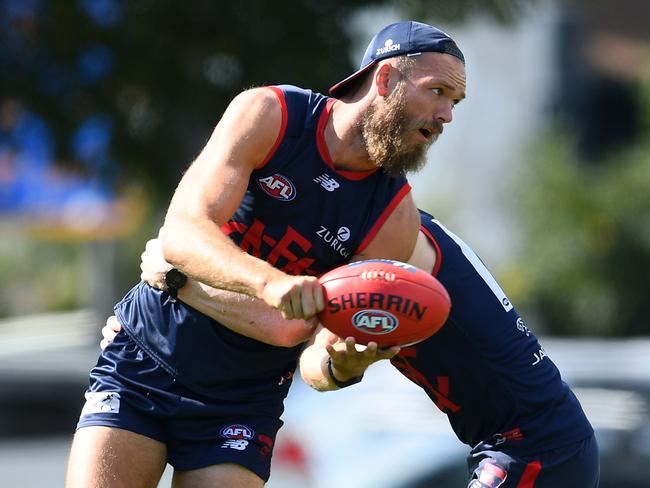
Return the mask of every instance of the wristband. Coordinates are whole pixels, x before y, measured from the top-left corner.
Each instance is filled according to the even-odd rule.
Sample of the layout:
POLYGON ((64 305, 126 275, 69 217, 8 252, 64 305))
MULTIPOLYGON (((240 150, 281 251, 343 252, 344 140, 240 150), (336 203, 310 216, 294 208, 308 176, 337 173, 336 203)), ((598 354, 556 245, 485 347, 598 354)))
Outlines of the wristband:
POLYGON ((165 282, 168 289, 168 293, 172 298, 176 299, 178 295, 178 290, 186 284, 187 280, 187 276, 177 269, 173 268, 166 272, 165 277, 165 282))
POLYGON ((352 378, 346 381, 341 381, 336 378, 333 372, 331 358, 330 356, 327 360, 327 370, 330 377, 333 383, 339 388, 343 388, 359 383, 363 378, 363 374, 358 377, 352 378))

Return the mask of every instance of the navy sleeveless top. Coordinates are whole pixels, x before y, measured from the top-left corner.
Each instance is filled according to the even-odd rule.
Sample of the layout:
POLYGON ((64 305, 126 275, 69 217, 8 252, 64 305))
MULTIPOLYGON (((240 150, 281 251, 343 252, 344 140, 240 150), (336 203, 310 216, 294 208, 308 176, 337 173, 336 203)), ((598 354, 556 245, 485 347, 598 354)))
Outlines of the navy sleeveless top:
MULTIPOLYGON (((390 214, 411 188, 405 179, 391 177, 381 170, 350 172, 336 170, 328 153, 324 138, 324 129, 335 100, 314 92, 287 85, 268 88, 275 92, 281 103, 283 118, 281 133, 271 155, 252 173, 245 197, 232 219, 222 227, 224 232, 245 251, 288 273, 317 275, 342 264, 364 249, 390 214)), ((288 348, 271 346, 236 333, 179 301, 170 300, 168 294, 140 282, 115 306, 115 313, 129 335, 166 370, 186 386, 215 401, 222 401, 231 407, 234 401, 242 411, 279 415, 303 346, 288 348)))
POLYGON ((402 349, 392 362, 404 375, 423 388, 440 410, 448 416, 452 428, 463 443, 473 446, 483 441, 502 444, 514 453, 548 450, 587 438, 593 431, 576 397, 562 379, 556 366, 514 308, 501 288, 476 255, 467 245, 426 212, 421 211, 421 229, 436 249, 437 259, 433 273, 449 292, 452 306, 448 320, 438 333, 421 343, 402 349))

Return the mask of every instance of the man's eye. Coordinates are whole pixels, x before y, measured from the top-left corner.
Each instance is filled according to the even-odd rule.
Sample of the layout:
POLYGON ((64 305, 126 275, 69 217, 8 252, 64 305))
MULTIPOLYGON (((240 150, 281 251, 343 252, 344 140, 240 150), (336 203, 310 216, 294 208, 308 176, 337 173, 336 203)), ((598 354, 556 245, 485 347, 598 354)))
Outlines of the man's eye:
POLYGON ((431 90, 434 94, 439 96, 443 94, 443 92, 442 88, 432 88, 431 90))

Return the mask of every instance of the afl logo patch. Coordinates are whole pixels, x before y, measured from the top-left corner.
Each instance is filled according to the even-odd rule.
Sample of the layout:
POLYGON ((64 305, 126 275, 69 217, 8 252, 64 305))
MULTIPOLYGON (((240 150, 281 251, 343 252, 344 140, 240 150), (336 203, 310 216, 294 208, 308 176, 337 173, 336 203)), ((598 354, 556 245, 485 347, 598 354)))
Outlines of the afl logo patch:
POLYGON ((389 333, 397 328, 399 324, 398 318, 385 310, 368 309, 366 310, 362 310, 354 314, 352 318, 352 323, 354 327, 363 332, 373 335, 379 335, 389 333))
POLYGON ((240 424, 235 424, 226 426, 221 429, 220 434, 223 438, 230 439, 252 439, 254 434, 253 430, 247 426, 240 424))
POLYGON ((296 189, 293 183, 286 177, 278 173, 274 174, 274 175, 263 178, 259 178, 257 182, 260 187, 265 193, 274 198, 283 201, 290 201, 294 199, 296 195, 296 189))

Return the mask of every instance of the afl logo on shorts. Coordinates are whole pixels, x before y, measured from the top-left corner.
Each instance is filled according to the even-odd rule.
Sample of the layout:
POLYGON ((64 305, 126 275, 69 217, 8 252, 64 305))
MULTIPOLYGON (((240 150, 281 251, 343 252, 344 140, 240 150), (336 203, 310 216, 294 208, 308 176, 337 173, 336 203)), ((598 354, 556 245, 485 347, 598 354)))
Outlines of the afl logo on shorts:
POLYGON ((283 201, 290 201, 294 199, 296 195, 296 190, 294 184, 289 179, 278 173, 274 174, 274 175, 263 178, 259 178, 257 182, 260 187, 265 193, 274 198, 283 201))
POLYGON ((352 320, 353 326, 363 332, 374 335, 379 335, 388 333, 394 330, 398 327, 399 323, 398 319, 390 313, 383 310, 368 309, 357 312, 353 315, 352 320))
POLYGON ((220 432, 221 436, 227 439, 253 439, 254 431, 247 426, 239 424, 234 424, 222 428, 220 432))

